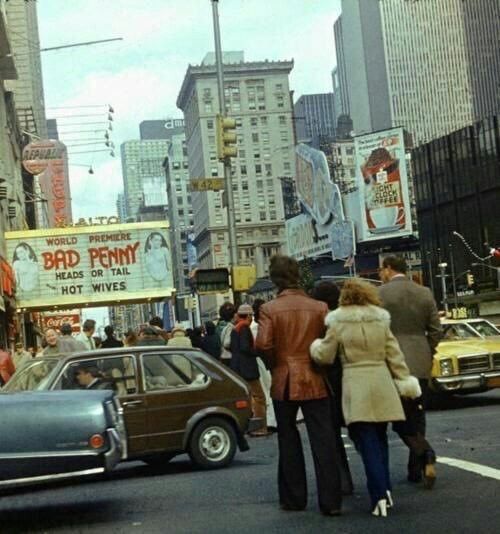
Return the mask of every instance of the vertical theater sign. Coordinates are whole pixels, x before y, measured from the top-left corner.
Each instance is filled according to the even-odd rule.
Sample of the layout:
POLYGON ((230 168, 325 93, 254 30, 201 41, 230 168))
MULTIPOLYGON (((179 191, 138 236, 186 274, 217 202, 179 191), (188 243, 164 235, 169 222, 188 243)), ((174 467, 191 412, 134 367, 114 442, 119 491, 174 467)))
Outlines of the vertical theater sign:
POLYGON ((40 230, 6 232, 8 255, 16 282, 17 306, 25 310, 90 306, 164 299, 174 292, 171 259, 171 251, 168 233, 168 222, 145 222, 138 223, 46 229, 40 230))
POLYGON ((28 172, 38 177, 39 184, 43 195, 47 199, 48 220, 51 227, 68 225, 72 219, 67 152, 66 146, 61 142, 54 140, 38 140, 27 145, 23 151, 23 165, 28 172))

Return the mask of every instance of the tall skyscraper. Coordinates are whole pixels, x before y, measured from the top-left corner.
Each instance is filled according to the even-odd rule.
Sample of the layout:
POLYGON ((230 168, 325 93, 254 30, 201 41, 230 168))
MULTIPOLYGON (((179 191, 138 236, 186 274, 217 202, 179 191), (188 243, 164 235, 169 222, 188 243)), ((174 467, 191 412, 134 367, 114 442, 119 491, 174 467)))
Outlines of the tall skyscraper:
POLYGON ((189 184, 189 174, 185 135, 181 134, 172 136, 167 157, 164 162, 169 210, 170 230, 172 253, 172 261, 175 287, 180 294, 189 289, 188 278, 190 270, 196 262, 196 252, 193 248, 191 236, 194 222, 189 184))
POLYGON ((150 140, 171 139, 173 135, 184 134, 184 119, 175 119, 169 118, 162 120, 146 120, 141 122, 139 126, 140 132, 140 140, 150 140))
POLYGON ((305 142, 319 149, 320 140, 323 138, 333 140, 335 133, 335 126, 334 93, 319 94, 303 95, 297 100, 294 106, 294 117, 296 128, 296 138, 297 142, 305 142))
POLYGON ((126 200, 124 193, 118 193, 116 204, 117 210, 117 215, 120 221, 122 222, 126 222, 127 217, 126 200))
POLYGON ((336 103, 335 107, 336 119, 341 115, 350 115, 350 108, 346 69, 344 49, 342 25, 342 16, 339 16, 334 25, 334 35, 336 55, 336 66, 332 75, 334 92, 336 103))
POLYGON ((20 124, 23 129, 42 138, 47 138, 47 131, 41 63, 40 46, 37 16, 37 3, 33 1, 28 2, 24 0, 9 0, 6 4, 6 10, 12 45, 12 52, 15 59, 18 76, 17 80, 8 80, 5 84, 7 90, 14 92, 16 107, 20 124))
POLYGON ((127 217, 137 219, 139 208, 144 207, 167 205, 166 184, 165 176, 162 163, 167 155, 169 140, 150 140, 133 140, 122 143, 121 149, 122 172, 124 183, 124 191, 126 202, 126 209, 127 217))
MULTIPOLYGON (((238 155, 232 162, 233 187, 239 263, 256 264, 258 275, 265 274, 270 256, 280 251, 284 238, 284 216, 280 177, 294 175, 294 139, 291 102, 288 78, 294 63, 289 61, 244 62, 242 54, 225 56, 242 60, 224 65, 226 105, 229 115, 236 120, 238 155)), ((177 101, 178 106, 184 113, 190 178, 223 176, 223 166, 217 161, 215 119, 219 106, 215 66, 206 61, 201 65, 188 67, 177 101)), ((227 267, 229 263, 226 210, 221 192, 193 192, 194 227, 199 265, 204 268, 227 267)))
POLYGON ((492 0, 442 0, 438 2, 395 0, 342 0, 342 16, 335 24, 341 24, 343 38, 336 42, 337 58, 341 57, 346 70, 346 81, 340 79, 340 87, 347 87, 351 114, 356 134, 400 125, 411 133, 417 145, 448 133, 492 113, 497 109, 500 92, 500 3, 492 0))

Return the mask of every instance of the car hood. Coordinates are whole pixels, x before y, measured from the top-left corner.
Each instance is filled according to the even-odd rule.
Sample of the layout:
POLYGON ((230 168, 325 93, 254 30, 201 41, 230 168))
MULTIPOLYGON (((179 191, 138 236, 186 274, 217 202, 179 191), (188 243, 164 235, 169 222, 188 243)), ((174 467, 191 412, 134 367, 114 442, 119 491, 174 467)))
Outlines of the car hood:
POLYGON ((500 352, 500 341, 493 339, 473 339, 469 340, 449 341, 442 341, 438 346, 437 351, 438 355, 456 356, 468 354, 481 353, 500 352))

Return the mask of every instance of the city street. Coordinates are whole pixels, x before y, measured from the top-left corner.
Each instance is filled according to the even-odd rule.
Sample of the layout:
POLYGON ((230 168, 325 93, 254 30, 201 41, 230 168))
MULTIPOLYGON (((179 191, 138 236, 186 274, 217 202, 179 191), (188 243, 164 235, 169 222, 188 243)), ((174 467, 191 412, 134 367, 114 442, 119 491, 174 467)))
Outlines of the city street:
POLYGON ((360 459, 346 439, 356 487, 354 496, 345 499, 343 517, 327 519, 318 513, 311 458, 307 457, 310 479, 308 509, 304 512, 284 512, 279 510, 275 483, 277 459, 276 436, 252 439, 250 452, 237 455, 235 463, 228 469, 206 472, 193 470, 185 455, 178 457, 160 473, 139 462, 122 465, 104 480, 89 480, 2 495, 0 501, 0 530, 2 534, 24 532, 188 533, 281 532, 320 532, 326 529, 340 533, 369 532, 445 532, 454 533, 469 532, 482 533, 498 531, 500 520, 500 456, 498 452, 500 407, 500 391, 455 399, 447 409, 430 412, 428 416, 429 437, 439 456, 437 484, 431 492, 405 481, 406 451, 394 433, 390 433, 395 506, 388 519, 377 519, 368 514, 368 501, 360 459))

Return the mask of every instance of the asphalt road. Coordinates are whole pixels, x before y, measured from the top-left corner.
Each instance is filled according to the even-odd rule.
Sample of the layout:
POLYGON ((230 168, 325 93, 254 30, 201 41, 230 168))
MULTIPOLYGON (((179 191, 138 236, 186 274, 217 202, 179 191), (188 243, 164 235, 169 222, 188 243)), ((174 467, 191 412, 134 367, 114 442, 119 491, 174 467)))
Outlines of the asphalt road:
POLYGON ((405 481, 406 449, 391 432, 391 464, 394 488, 395 508, 387 519, 375 518, 368 513, 369 504, 360 459, 352 448, 348 448, 356 489, 354 495, 345 499, 343 516, 328 519, 318 512, 312 461, 308 456, 309 481, 309 508, 303 512, 282 512, 278 506, 276 483, 277 449, 275 437, 252 439, 250 452, 238 454, 233 465, 225 470, 206 472, 193 470, 186 455, 175 458, 161 473, 139 462, 122 465, 108 477, 14 492, 0 497, 0 534, 28 532, 87 533, 91 532, 126 533, 315 533, 330 529, 336 533, 491 533, 500 531, 500 391, 456 399, 448 409, 430 412, 428 416, 428 435, 439 456, 437 484, 431 492, 405 481))

